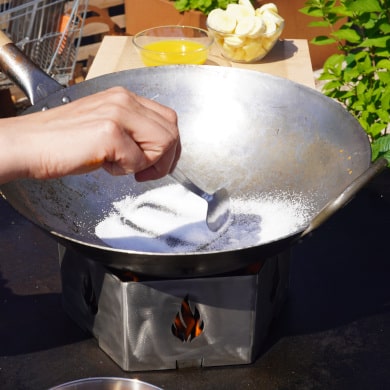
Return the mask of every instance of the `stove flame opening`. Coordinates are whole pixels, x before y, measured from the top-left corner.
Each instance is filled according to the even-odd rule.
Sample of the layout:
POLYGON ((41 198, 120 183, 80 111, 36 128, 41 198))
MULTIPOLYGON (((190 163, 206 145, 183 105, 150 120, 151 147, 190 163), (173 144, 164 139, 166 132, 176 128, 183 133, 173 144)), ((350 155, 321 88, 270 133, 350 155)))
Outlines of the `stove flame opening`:
POLYGON ((201 335, 203 331, 204 327, 204 321, 200 319, 200 314, 197 308, 195 306, 193 312, 189 302, 189 297, 187 293, 182 302, 180 311, 177 314, 171 327, 173 335, 180 339, 183 342, 191 342, 195 338, 201 335))
POLYGON ((83 277, 82 282, 82 293, 84 300, 85 303, 88 309, 92 315, 96 315, 98 311, 98 302, 97 298, 92 281, 92 277, 89 273, 83 277))

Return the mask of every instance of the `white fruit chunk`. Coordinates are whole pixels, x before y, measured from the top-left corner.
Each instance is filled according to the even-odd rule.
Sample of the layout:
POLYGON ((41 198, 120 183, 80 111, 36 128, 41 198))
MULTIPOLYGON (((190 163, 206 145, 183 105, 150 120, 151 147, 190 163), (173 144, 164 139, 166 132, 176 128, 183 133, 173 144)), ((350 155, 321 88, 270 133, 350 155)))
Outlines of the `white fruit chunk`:
POLYGON ((264 19, 273 20, 276 25, 279 26, 284 20, 280 15, 275 13, 271 11, 266 11, 262 14, 262 18, 264 19))
POLYGON ((262 41, 262 47, 268 52, 273 46, 274 45, 277 38, 277 37, 272 36, 268 38, 264 38, 262 41))
POLYGON ((233 48, 241 47, 245 39, 242 38, 237 36, 229 36, 224 39, 225 44, 233 48))
POLYGON ((249 16, 239 20, 236 26, 235 33, 239 35, 247 35, 251 33, 255 26, 255 17, 253 16, 249 16))
POLYGON ((235 30, 236 26, 236 19, 223 10, 221 9, 213 9, 208 16, 207 22, 210 28, 225 33, 231 33, 235 30))
POLYGON ((258 42, 252 41, 242 47, 245 52, 245 57, 242 59, 249 62, 252 61, 257 58, 266 54, 266 51, 258 42))
POLYGON ((281 24, 282 20, 279 19, 274 17, 274 14, 271 12, 265 11, 262 15, 263 20, 266 26, 266 35, 273 34, 277 31, 279 25, 281 24))
POLYGON ((238 4, 253 10, 254 12, 254 8, 250 0, 239 0, 238 4))
POLYGON ((253 8, 252 9, 242 6, 238 4, 228 4, 227 8, 226 9, 226 13, 230 15, 234 18, 239 22, 241 19, 255 15, 255 12, 253 8))
POLYGON ((266 26, 266 33, 267 35, 274 34, 276 32, 277 28, 277 26, 273 20, 265 20, 264 22, 266 26))
POLYGON ((239 50, 243 50, 242 49, 233 47, 227 44, 225 39, 225 41, 222 47, 225 55, 230 58, 236 59, 236 54, 239 50))
POLYGON ((278 10, 277 6, 273 3, 269 3, 262 5, 260 8, 256 9, 256 14, 261 14, 266 11, 270 11, 275 13, 278 14, 278 10))
POLYGON ((256 38, 263 34, 266 30, 266 26, 262 18, 257 16, 255 16, 254 19, 254 26, 248 35, 248 37, 252 38, 256 38))

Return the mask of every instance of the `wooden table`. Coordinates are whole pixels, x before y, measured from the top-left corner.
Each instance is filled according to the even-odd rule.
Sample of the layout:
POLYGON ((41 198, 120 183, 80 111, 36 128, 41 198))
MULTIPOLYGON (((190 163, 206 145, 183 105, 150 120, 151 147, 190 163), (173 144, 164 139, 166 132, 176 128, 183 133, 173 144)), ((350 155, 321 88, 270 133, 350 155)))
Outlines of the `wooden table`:
MULTIPOLYGON (((219 66, 229 66, 237 68, 245 68, 271 74, 289 79, 307 86, 313 88, 315 87, 314 79, 310 57, 308 44, 306 40, 302 39, 287 39, 278 42, 270 53, 262 60, 257 63, 251 64, 245 64, 230 62, 220 56, 218 49, 215 47, 211 50, 207 64, 219 66)), ((105 74, 135 68, 145 67, 144 66, 137 51, 132 42, 132 37, 128 36, 106 36, 103 40, 100 47, 87 75, 87 80, 105 74)))

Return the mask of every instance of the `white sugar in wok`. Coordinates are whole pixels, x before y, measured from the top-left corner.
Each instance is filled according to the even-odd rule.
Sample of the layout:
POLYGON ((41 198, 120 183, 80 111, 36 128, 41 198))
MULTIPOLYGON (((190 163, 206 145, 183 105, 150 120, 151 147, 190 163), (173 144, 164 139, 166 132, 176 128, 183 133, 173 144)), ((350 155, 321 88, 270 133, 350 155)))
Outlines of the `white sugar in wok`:
POLYGON ((114 210, 96 226, 95 232, 98 237, 108 245, 117 249, 159 253, 185 253, 197 251, 230 250, 257 245, 282 238, 308 223, 310 212, 310 205, 306 199, 302 199, 298 196, 278 194, 278 196, 260 196, 255 199, 231 199, 231 221, 227 228, 220 232, 213 232, 209 230, 206 223, 207 203, 197 196, 184 189, 181 185, 175 184, 150 190, 136 197, 129 196, 121 201, 114 203, 114 210))
POLYGON ((171 185, 148 191, 137 197, 128 197, 121 201, 114 204, 116 211, 98 225, 95 233, 104 241, 115 248, 128 249, 156 252, 171 252, 173 248, 177 251, 187 250, 187 246, 193 250, 198 247, 210 242, 217 236, 208 229, 205 221, 207 209, 207 205, 205 201, 189 192, 179 185, 171 185))

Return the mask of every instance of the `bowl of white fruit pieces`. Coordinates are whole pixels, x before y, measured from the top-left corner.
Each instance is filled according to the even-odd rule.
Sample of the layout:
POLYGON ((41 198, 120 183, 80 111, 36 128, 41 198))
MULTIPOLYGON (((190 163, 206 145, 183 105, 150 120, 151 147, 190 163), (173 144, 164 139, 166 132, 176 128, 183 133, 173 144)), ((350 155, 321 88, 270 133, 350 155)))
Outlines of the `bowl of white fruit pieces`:
POLYGON ((220 8, 215 9, 210 12, 207 19, 207 27, 210 33, 213 37, 222 54, 225 58, 234 62, 249 63, 257 62, 266 56, 272 49, 278 40, 284 28, 284 19, 280 16, 276 5, 272 3, 265 4, 260 7, 255 9, 250 0, 240 0, 237 4, 230 3, 225 10, 220 8))

